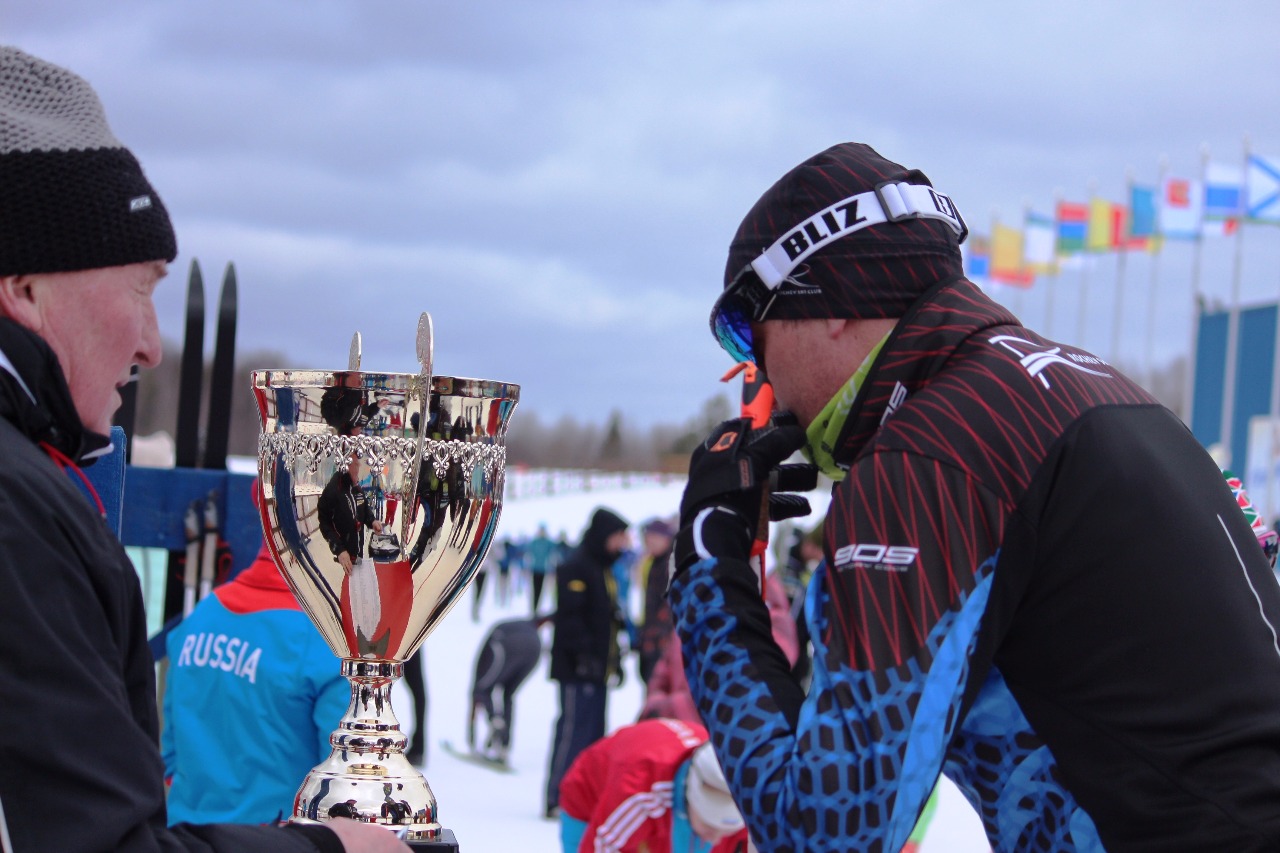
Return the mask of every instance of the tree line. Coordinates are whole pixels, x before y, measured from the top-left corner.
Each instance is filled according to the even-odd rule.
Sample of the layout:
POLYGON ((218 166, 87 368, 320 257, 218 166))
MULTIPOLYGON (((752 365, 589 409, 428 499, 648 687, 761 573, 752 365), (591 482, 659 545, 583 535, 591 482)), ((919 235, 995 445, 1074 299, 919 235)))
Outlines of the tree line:
MULTIPOLYGON (((603 424, 580 420, 568 414, 551 420, 522 405, 513 419, 507 437, 508 465, 525 467, 686 473, 689 454, 715 425, 735 414, 727 393, 706 400, 698 412, 682 422, 653 424, 644 428, 628 421, 622 411, 614 410, 603 424)), ((166 341, 163 362, 155 369, 140 372, 137 395, 136 434, 147 435, 162 431, 173 434, 177 416, 180 359, 180 347, 166 341)), ((238 353, 228 446, 230 454, 255 457, 260 428, 258 415, 250 390, 252 369, 288 363, 286 355, 270 349, 238 353)), ((1175 412, 1181 412, 1185 392, 1186 360, 1179 358, 1147 378, 1148 390, 1175 412)), ((202 431, 207 420, 210 361, 206 361, 200 422, 202 431)))
MULTIPOLYGON (((566 416, 548 420, 523 404, 514 416, 507 437, 508 465, 529 467, 685 473, 692 448, 719 422, 733 415, 727 394, 709 398, 697 413, 683 422, 654 424, 645 428, 629 422, 621 411, 615 409, 602 424, 566 416)), ((135 434, 145 437, 162 431, 173 436, 177 418, 181 357, 180 346, 165 341, 163 362, 154 369, 141 371, 138 381, 135 421, 135 434)), ((237 354, 228 443, 231 455, 256 457, 260 423, 251 390, 251 372, 266 365, 288 364, 287 356, 275 350, 254 350, 237 354)), ((199 447, 204 448, 211 360, 205 360, 199 447)))

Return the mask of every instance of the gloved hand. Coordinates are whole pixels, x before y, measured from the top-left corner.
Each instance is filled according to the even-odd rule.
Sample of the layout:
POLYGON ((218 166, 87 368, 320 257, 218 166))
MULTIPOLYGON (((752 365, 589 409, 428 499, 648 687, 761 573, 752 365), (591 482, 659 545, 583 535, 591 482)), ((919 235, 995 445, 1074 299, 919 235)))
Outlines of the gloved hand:
POLYGON ((756 535, 767 485, 769 519, 776 521, 809 514, 811 508, 806 498, 788 492, 812 490, 817 484, 817 467, 809 464, 781 464, 805 443, 805 433, 791 413, 778 413, 762 427, 752 428, 749 418, 731 419, 720 424, 692 454, 689 478, 680 506, 680 530, 676 536, 674 561, 677 574, 702 559, 713 557, 747 560, 756 535))

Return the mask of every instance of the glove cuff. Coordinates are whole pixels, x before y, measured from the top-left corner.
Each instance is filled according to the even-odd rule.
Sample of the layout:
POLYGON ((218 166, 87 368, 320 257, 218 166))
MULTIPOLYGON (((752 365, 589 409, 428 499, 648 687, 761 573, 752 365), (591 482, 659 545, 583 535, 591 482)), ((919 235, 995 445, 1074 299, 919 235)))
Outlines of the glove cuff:
POLYGON ((722 506, 710 506, 699 510, 688 524, 681 528, 675 539, 674 552, 675 574, 679 574, 698 562, 712 558, 722 558, 746 561, 749 557, 753 536, 753 525, 738 511, 722 506))

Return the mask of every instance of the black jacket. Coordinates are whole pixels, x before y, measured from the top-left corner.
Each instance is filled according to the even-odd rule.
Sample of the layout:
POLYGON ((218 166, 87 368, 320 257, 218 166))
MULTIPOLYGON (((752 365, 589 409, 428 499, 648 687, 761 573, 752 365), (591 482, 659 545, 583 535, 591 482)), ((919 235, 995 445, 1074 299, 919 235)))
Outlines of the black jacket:
POLYGON ((232 825, 166 827, 162 761, 158 750, 154 663, 148 650, 140 584, 131 562, 90 501, 36 443, 42 440, 73 459, 106 442, 81 427, 56 358, 41 339, 10 321, 0 318, 0 473, 0 725, 0 798, 15 851, 259 851, 313 853, 312 836, 336 846, 333 833, 232 825), (2 365, 7 360, 22 381, 2 365))
POLYGON ((354 482, 346 469, 341 469, 330 478, 317 502, 317 521, 320 532, 335 556, 344 552, 349 553, 353 561, 357 561, 364 556, 364 526, 371 526, 375 518, 367 496, 354 482))
POLYGON ((611 535, 627 528, 627 522, 607 509, 597 509, 579 547, 556 570, 557 605, 551 656, 550 677, 555 680, 604 683, 609 675, 617 673, 619 665, 617 635, 622 626, 611 569, 618 555, 607 552, 606 541, 611 535))
POLYGON ((1280 850, 1280 587, 1217 466, 1180 421, 1112 366, 1086 352, 1039 337, 965 280, 935 286, 899 321, 858 393, 832 456, 850 473, 835 487, 824 527, 826 562, 810 584, 807 610, 815 649, 812 687, 805 695, 769 638, 767 617, 752 572, 736 560, 703 560, 674 582, 672 600, 691 688, 760 850, 900 849, 941 771, 959 785, 978 809, 995 850, 1280 850))

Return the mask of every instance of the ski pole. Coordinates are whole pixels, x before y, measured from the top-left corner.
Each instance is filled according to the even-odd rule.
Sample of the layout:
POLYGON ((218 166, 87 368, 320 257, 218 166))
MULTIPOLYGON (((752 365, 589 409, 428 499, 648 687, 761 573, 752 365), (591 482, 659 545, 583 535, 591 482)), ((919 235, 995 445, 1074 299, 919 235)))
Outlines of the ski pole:
MULTIPOLYGON (((739 373, 743 373, 743 381, 740 412, 741 416, 748 419, 753 429, 761 428, 769 421, 774 405, 774 392, 763 371, 753 362, 741 362, 727 372, 720 381, 727 382, 739 373)), ((769 491, 766 483, 763 491, 756 536, 751 549, 749 560, 759 577, 761 594, 764 595, 764 589, 769 530, 769 491)))
POLYGON ((217 559, 218 537, 217 491, 211 491, 206 498, 204 510, 204 542, 202 552, 199 589, 199 599, 205 598, 212 590, 217 559))
POLYGON ((186 539, 186 557, 183 576, 183 599, 182 614, 185 619, 195 607, 200 546, 200 528, 198 500, 190 504, 184 516, 184 527, 186 539))

